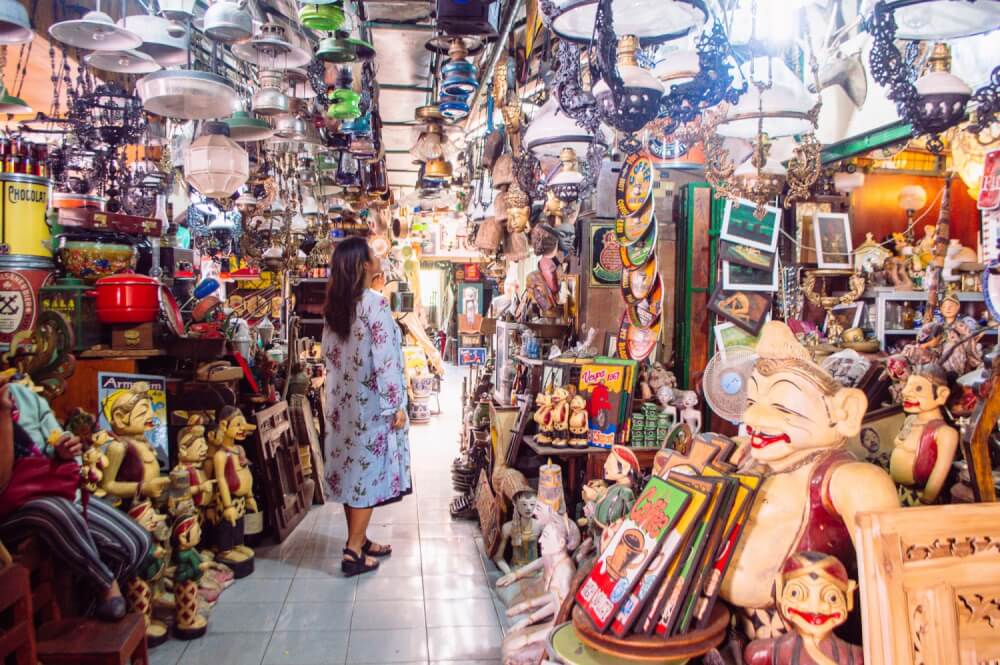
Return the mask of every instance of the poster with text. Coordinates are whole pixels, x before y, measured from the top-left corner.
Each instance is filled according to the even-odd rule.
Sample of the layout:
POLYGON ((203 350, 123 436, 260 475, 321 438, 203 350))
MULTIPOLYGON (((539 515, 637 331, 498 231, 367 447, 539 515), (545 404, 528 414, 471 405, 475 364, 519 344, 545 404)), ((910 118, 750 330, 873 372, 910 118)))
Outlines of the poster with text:
POLYGON ((98 372, 98 398, 100 406, 99 427, 108 431, 113 431, 112 424, 116 416, 127 424, 134 424, 137 428, 141 424, 145 432, 145 437, 155 451, 161 466, 167 466, 169 457, 167 426, 166 379, 162 376, 107 372, 98 372), (144 395, 137 394, 142 384, 146 384, 144 395))

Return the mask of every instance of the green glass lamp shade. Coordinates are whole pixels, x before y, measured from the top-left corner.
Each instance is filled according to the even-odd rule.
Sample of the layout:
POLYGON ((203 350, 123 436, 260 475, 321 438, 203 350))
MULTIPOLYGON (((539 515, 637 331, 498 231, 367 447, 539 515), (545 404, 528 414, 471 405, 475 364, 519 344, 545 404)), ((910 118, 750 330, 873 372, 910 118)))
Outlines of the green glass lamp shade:
POLYGON ((262 140, 269 138, 274 135, 274 131, 266 121, 244 111, 236 111, 232 116, 225 120, 225 124, 230 128, 230 138, 240 142, 246 142, 262 140))
POLYGON ((374 60, 376 53, 373 45, 368 42, 361 39, 352 37, 344 40, 352 45, 358 58, 365 61, 374 60))
POLYGON ((33 112, 32 108, 21 98, 11 95, 6 89, 4 85, 0 82, 0 113, 7 114, 28 114, 33 112))
POLYGON ((345 23, 345 14, 342 8, 337 4, 306 4, 301 7, 298 14, 300 22, 303 26, 316 31, 329 32, 339 30, 345 23))
POLYGON ((360 95, 353 90, 340 88, 331 92, 329 97, 331 101, 327 114, 329 117, 341 120, 352 120, 357 118, 361 115, 359 105, 360 99, 360 95))
POLYGON ((325 62, 338 63, 354 62, 358 58, 354 46, 349 40, 336 37, 329 37, 321 40, 318 47, 315 55, 317 59, 325 62))

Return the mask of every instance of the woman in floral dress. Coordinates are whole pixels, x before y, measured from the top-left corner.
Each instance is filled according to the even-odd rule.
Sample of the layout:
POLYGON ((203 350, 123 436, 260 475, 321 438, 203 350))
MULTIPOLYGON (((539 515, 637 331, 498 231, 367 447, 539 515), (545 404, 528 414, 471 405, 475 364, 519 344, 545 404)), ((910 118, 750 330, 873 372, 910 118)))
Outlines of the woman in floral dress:
POLYGON ((412 491, 407 416, 407 395, 403 370, 402 337, 385 298, 369 287, 382 268, 363 238, 349 238, 339 243, 333 253, 324 311, 325 325, 321 344, 326 364, 325 388, 326 392, 326 491, 331 500, 344 504, 348 527, 348 537, 341 568, 348 577, 378 568, 376 557, 391 554, 391 547, 368 541, 366 531, 374 508, 400 499, 412 491))

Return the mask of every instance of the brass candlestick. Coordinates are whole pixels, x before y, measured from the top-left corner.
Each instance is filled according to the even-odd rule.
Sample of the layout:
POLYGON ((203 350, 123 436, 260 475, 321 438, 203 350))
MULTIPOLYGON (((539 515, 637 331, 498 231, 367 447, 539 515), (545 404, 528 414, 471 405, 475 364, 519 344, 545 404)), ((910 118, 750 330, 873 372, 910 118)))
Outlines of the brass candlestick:
POLYGON ((840 325, 833 313, 833 308, 839 305, 846 305, 854 302, 863 294, 865 287, 865 279, 863 275, 849 270, 827 269, 806 270, 806 274, 802 287, 803 294, 810 302, 826 310, 826 326, 828 339, 831 344, 838 345, 842 342, 844 327, 840 325), (836 278, 849 276, 849 289, 846 293, 839 295, 828 295, 828 281, 832 278, 836 278), (821 282, 817 292, 817 281, 821 282))

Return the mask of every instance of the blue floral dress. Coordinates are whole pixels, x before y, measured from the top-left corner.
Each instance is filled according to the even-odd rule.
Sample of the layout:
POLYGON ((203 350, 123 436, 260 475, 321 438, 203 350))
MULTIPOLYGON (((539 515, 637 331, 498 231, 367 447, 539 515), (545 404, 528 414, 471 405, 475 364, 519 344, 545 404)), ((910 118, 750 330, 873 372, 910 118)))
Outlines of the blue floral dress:
POLYGON ((324 328, 322 348, 326 363, 326 452, 325 475, 327 494, 331 500, 357 508, 368 508, 398 500, 412 491, 408 427, 393 431, 391 424, 395 413, 407 406, 401 334, 385 298, 373 290, 366 290, 357 306, 355 318, 348 339, 342 339, 330 329, 324 328))

